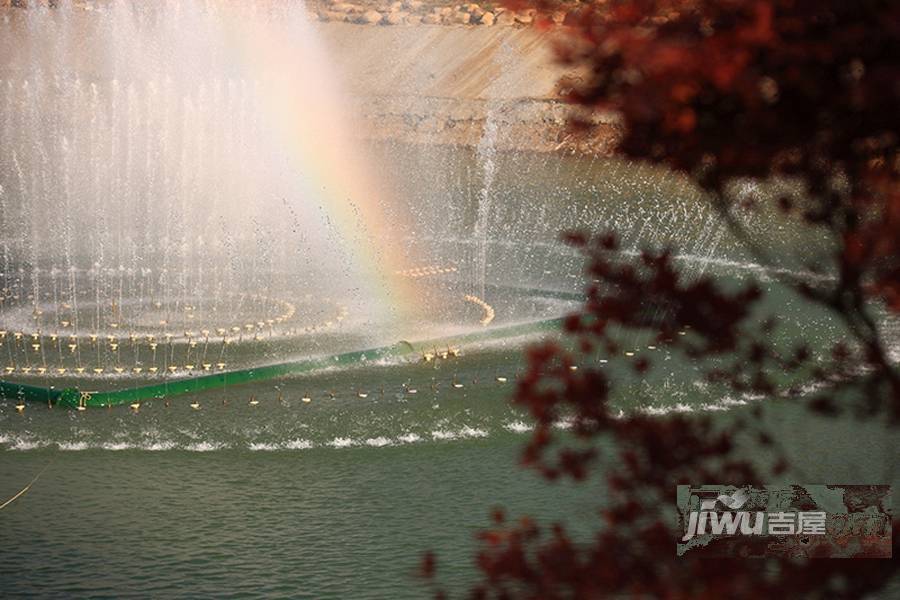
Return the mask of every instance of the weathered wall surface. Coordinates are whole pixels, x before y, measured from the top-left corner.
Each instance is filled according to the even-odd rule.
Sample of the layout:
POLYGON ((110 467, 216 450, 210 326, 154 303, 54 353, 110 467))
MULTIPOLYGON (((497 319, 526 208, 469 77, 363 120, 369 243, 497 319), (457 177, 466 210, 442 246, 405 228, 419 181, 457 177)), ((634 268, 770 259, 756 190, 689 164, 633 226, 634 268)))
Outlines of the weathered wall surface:
MULTIPOLYGON (((554 60, 551 44, 560 29, 532 27, 529 15, 484 23, 481 15, 464 24, 455 22, 456 13, 477 14, 478 5, 455 5, 439 24, 410 23, 408 14, 401 24, 391 24, 387 19, 392 10, 407 13, 415 3, 420 13, 438 15, 448 7, 412 0, 383 7, 375 0, 364 0, 351 6, 330 0, 311 0, 307 7, 351 103, 363 124, 358 134, 372 139, 393 139, 418 143, 478 145, 489 122, 497 133, 493 142, 498 148, 609 154, 619 134, 615 117, 595 117, 595 127, 590 136, 574 136, 566 124, 570 108, 558 100, 556 92, 559 78, 566 74, 554 60), (377 6, 382 9, 380 21, 366 23, 361 16, 377 6), (334 16, 336 7, 345 11, 340 19, 334 16), (325 9, 330 16, 324 19, 320 14, 325 9)), ((103 72, 104 48, 94 46, 92 33, 93 11, 102 9, 103 0, 88 2, 82 0, 76 3, 76 17, 84 31, 67 57, 36 56, 49 71, 62 59, 71 70, 81 73, 103 72)), ((0 40, 0 74, 13 72, 22 75, 33 63, 21 61, 14 39, 0 40)), ((26 11, 0 8, 0 18, 24 21, 26 11)))
POLYGON ((451 145, 477 146, 482 139, 489 120, 495 125, 497 133, 493 144, 499 149, 545 152, 564 151, 605 156, 613 153, 620 131, 615 119, 597 119, 592 131, 584 135, 575 135, 567 123, 570 107, 558 102, 524 98, 495 101, 459 98, 431 98, 367 97, 354 99, 366 127, 364 137, 372 139, 451 145))
POLYGON ((556 83, 562 72, 554 62, 549 42, 554 34, 530 28, 421 25, 395 27, 373 26, 327 22, 318 26, 338 68, 346 75, 351 91, 378 96, 392 95, 407 96, 478 98, 548 98, 553 97, 556 83))
POLYGON ((557 99, 557 83, 564 72, 554 61, 551 44, 555 32, 521 27, 488 27, 425 25, 390 27, 322 21, 318 26, 348 91, 367 125, 366 135, 378 139, 395 139, 425 143, 477 145, 490 119, 499 131, 497 145, 504 148, 544 151, 568 150, 604 154, 611 152, 617 135, 616 120, 611 117, 598 119, 594 133, 587 138, 572 135, 566 123, 570 108, 557 99))

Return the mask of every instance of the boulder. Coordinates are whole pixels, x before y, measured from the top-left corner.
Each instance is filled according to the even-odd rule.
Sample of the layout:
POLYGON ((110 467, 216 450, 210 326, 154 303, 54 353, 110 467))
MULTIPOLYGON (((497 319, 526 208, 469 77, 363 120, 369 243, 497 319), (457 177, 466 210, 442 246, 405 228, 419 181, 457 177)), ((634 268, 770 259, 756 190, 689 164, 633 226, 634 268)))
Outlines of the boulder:
POLYGON ((406 8, 410 11, 416 11, 422 7, 423 3, 421 0, 405 0, 403 4, 405 8, 406 8))
POLYGON ((321 10, 318 14, 321 21, 330 22, 341 22, 347 20, 347 14, 343 12, 339 12, 326 10, 321 10))
POLYGON ((507 26, 512 25, 515 21, 515 15, 510 11, 505 11, 498 14, 495 21, 497 25, 503 26, 507 26))
POLYGON ((409 25, 417 25, 423 22, 423 17, 420 15, 408 15, 405 22, 409 25))
POLYGON ((523 11, 516 13, 515 17, 515 21, 519 23, 525 25, 531 25, 534 19, 534 15, 528 11, 523 11))
POLYGON ((383 15, 377 11, 373 10, 368 10, 361 15, 361 22, 367 24, 375 24, 379 23, 383 19, 383 15))
POLYGON ((486 26, 492 26, 495 21, 495 17, 493 13, 489 12, 484 12, 479 20, 479 23, 486 26))
POLYGON ((408 13, 401 11, 396 11, 390 13, 385 16, 385 23, 391 25, 398 25, 404 23, 407 17, 408 13))
POLYGON ((331 10, 336 12, 349 13, 360 13, 364 11, 361 6, 350 3, 339 2, 332 5, 331 10))
POLYGON ((461 11, 456 13, 453 17, 453 22, 459 24, 469 24, 471 19, 471 14, 461 11))
POLYGON ((439 14, 433 13, 428 15, 427 15, 422 18, 422 24, 437 24, 441 23, 442 18, 439 14))
POLYGON ((561 25, 564 23, 567 13, 561 10, 559 11, 555 11, 552 15, 552 19, 553 23, 557 25, 561 25))

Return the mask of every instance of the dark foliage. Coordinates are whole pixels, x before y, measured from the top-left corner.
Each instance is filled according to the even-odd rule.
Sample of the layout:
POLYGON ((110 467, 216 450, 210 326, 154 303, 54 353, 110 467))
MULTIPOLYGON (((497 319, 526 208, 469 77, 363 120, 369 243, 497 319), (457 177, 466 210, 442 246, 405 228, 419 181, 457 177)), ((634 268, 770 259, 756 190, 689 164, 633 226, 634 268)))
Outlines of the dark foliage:
MULTIPOLYGON (((798 193, 770 200, 785 214, 833 241, 829 255, 809 257, 808 269, 832 276, 816 288, 800 281, 783 281, 807 302, 829 309, 846 327, 848 338, 825 352, 829 360, 817 361, 802 338, 787 353, 770 342, 777 322, 750 318, 763 293, 753 282, 727 290, 712 278, 685 279, 667 252, 646 252, 638 262, 621 260, 614 234, 567 233, 567 240, 585 253, 589 285, 583 310, 566 321, 567 345, 546 344, 529 349, 527 373, 518 381, 514 402, 528 411, 536 423, 522 461, 550 478, 603 476, 606 494, 593 544, 575 544, 560 526, 542 527, 528 520, 510 523, 498 511, 493 528, 481 533, 477 564, 484 578, 473 590, 473 597, 532 598, 631 596, 668 598, 855 597, 878 590, 896 573, 897 561, 717 560, 674 557, 675 534, 670 514, 677 483, 753 484, 781 478, 789 466, 758 418, 764 402, 744 416, 718 423, 700 415, 657 417, 614 414, 607 402, 616 383, 592 358, 596 352, 618 352, 617 331, 639 331, 702 365, 709 382, 771 398, 795 396, 800 381, 819 390, 806 400, 811 410, 830 416, 850 410, 859 418, 884 418, 895 427, 900 417, 900 376, 891 362, 873 310, 900 313, 900 25, 900 2, 861 0, 630 0, 573 4, 539 0, 529 3, 547 13, 568 10, 558 57, 580 75, 563 85, 582 118, 574 124, 589 136, 591 111, 612 111, 622 116, 623 132, 619 151, 631 159, 660 163, 692 177, 706 192, 732 230, 764 265, 775 260, 743 230, 738 210, 754 210, 732 192, 736 180, 786 180, 798 193), (767 450, 768 461, 747 462, 736 448, 750 443, 767 450), (563 415, 571 421, 571 435, 561 437, 553 426, 563 415), (647 305, 663 318, 646 319, 647 305)), ((634 357, 632 367, 640 374, 655 368, 647 358, 634 357)), ((435 558, 429 554, 426 575, 434 574, 435 558)))

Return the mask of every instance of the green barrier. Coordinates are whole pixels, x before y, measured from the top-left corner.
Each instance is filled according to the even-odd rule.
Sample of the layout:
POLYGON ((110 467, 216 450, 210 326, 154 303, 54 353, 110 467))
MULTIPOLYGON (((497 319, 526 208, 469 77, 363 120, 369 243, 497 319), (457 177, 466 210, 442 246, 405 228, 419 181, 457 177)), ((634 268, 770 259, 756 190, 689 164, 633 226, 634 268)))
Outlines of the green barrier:
POLYGON ((79 392, 73 388, 67 388, 59 390, 53 387, 47 388, 5 381, 0 380, 0 398, 14 399, 24 401, 69 405, 69 402, 74 401, 76 406, 78 402, 79 392))
POLYGON ((0 397, 32 402, 38 402, 69 407, 104 407, 170 397, 247 383, 306 373, 325 367, 358 364, 371 361, 400 358, 412 354, 427 352, 433 348, 468 344, 493 339, 498 339, 558 329, 563 320, 555 319, 480 331, 453 337, 447 337, 413 343, 402 341, 394 345, 259 367, 176 380, 121 390, 90 392, 70 388, 60 389, 39 387, 0 380, 0 397))

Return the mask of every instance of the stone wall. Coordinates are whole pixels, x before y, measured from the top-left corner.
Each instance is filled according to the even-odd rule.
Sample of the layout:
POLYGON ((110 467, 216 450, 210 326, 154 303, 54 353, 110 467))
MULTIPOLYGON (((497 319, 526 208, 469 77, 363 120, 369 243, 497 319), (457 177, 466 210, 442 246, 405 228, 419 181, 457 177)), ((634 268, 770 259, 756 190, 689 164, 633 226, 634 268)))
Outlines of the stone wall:
MULTIPOLYGON (((311 0, 306 3, 347 97, 353 114, 361 121, 359 136, 379 140, 391 139, 428 144, 478 145, 489 122, 496 126, 496 146, 503 149, 524 149, 543 152, 564 151, 605 155, 611 153, 621 132, 614 115, 590 115, 594 126, 588 135, 575 135, 567 125, 571 109, 559 100, 557 91, 559 78, 578 74, 564 71, 553 58, 552 43, 563 27, 534 27, 534 13, 509 11, 493 3, 447 5, 443 0, 357 0, 351 3, 334 0, 311 0)), ((94 58, 88 34, 81 52, 72 58, 72 70, 90 72, 94 58)), ((22 69, 12 58, 14 40, 0 40, 0 73, 22 69)), ((106 0, 73 0, 79 16, 89 25, 94 10, 102 10, 106 0)), ((0 4, 49 4, 52 0, 0 0, 0 4)), ((560 12, 553 20, 563 22, 566 13, 560 12)))
MULTIPOLYGON (((344 22, 374 25, 408 25, 429 24, 433 25, 528 26, 542 23, 562 25, 569 14, 573 14, 585 6, 577 0, 561 3, 557 11, 540 18, 534 9, 512 10, 504 6, 502 2, 460 3, 444 0, 304 0, 305 4, 314 18, 328 22, 344 22)), ((57 6, 61 0, 0 0, 0 8, 15 7, 24 8, 38 6, 57 6)), ((92 10, 108 4, 111 0, 70 0, 71 4, 77 8, 92 10)), ((594 7, 605 4, 607 0, 593 0, 594 7)), ((280 0, 246 0, 272 3, 280 0)))
POLYGON ((568 125, 569 106, 552 100, 516 99, 497 102, 473 99, 412 97, 412 98, 381 97, 375 98, 355 99, 354 104, 366 127, 361 133, 363 138, 428 144, 474 146, 480 143, 489 120, 495 125, 498 133, 495 145, 499 150, 524 150, 538 152, 569 152, 604 156, 611 155, 621 132, 618 122, 614 117, 597 119, 591 131, 585 134, 575 134, 568 125))
POLYGON ((558 79, 567 73, 555 62, 552 50, 553 30, 514 27, 370 26, 338 22, 322 22, 318 27, 352 100, 353 112, 364 119, 361 135, 377 139, 395 139, 419 143, 478 145, 489 119, 498 129, 496 144, 499 148, 541 151, 568 151, 605 155, 611 152, 619 136, 619 122, 614 115, 592 115, 593 129, 588 135, 575 135, 567 125, 572 108, 558 99, 558 79))
MULTIPOLYGON (((535 9, 511 10, 497 2, 469 3, 458 3, 438 1, 414 0, 379 1, 367 0, 350 1, 344 0, 318 0, 310 4, 311 10, 320 20, 331 22, 345 22, 374 25, 428 25, 529 26, 538 22, 535 9)), ((547 23, 561 24, 565 20, 566 12, 561 10, 548 16, 547 23)))

